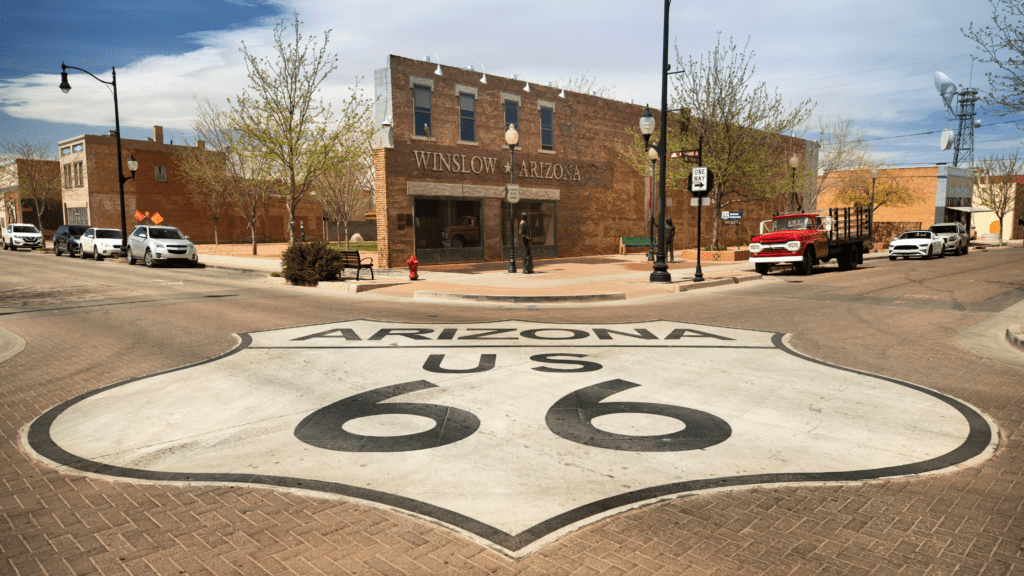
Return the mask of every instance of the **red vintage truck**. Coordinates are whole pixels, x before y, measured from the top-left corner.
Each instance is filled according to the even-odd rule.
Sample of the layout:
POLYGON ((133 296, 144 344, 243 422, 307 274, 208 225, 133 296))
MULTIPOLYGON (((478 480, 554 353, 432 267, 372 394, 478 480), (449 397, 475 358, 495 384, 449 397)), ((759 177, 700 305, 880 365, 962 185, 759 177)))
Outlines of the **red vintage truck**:
POLYGON ((801 274, 810 275, 814 266, 835 258, 841 270, 850 270, 863 262, 863 253, 868 247, 871 226, 869 209, 862 207, 829 208, 827 215, 814 213, 781 214, 761 223, 761 234, 752 238, 749 248, 756 271, 760 274, 768 274, 772 266, 791 265, 801 274))

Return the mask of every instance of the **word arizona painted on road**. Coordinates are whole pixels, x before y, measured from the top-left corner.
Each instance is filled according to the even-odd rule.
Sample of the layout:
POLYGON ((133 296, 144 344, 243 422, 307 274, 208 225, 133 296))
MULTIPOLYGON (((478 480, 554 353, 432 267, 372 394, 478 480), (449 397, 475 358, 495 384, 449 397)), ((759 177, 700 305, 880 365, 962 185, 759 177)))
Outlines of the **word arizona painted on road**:
POLYGON ((295 338, 291 341, 306 341, 328 339, 381 341, 399 339, 405 339, 417 341, 446 340, 518 340, 522 339, 550 341, 561 341, 591 339, 595 337, 599 340, 679 340, 685 338, 708 338, 732 342, 733 338, 689 328, 673 328, 663 336, 659 336, 647 328, 597 328, 545 327, 525 329, 507 328, 444 327, 440 328, 412 327, 384 327, 360 336, 354 328, 334 328, 295 338))

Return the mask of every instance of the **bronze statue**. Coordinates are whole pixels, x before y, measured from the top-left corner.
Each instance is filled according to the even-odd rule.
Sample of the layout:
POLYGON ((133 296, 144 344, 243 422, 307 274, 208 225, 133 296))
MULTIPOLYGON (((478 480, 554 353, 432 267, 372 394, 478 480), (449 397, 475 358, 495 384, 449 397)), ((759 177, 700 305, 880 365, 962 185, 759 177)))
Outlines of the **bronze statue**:
POLYGON ((519 232, 521 237, 521 241, 524 248, 524 253, 523 274, 533 274, 533 265, 532 258, 530 229, 527 217, 527 212, 522 212, 521 219, 519 226, 519 232))
POLYGON ((671 217, 667 217, 665 221, 665 231, 664 233, 666 250, 669 258, 669 262, 674 263, 674 241, 675 229, 671 217))

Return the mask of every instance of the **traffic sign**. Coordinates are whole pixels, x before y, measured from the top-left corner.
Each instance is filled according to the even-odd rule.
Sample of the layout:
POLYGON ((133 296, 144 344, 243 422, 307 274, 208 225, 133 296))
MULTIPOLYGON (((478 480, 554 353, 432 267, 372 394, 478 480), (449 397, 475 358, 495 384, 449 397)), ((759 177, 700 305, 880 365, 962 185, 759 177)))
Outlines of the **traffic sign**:
POLYGON ((692 171, 692 183, 691 192, 706 192, 708 189, 708 167, 695 167, 692 171))
POLYGON ((721 219, 726 221, 731 220, 741 220, 743 215, 743 211, 731 211, 723 210, 721 213, 721 219))
POLYGON ((677 152, 671 152, 669 156, 670 159, 683 158, 685 162, 697 163, 699 156, 699 150, 684 150, 677 152))
POLYGON ((158 225, 164 220, 160 215, 158 212, 151 217, 151 221, 156 225, 158 225))
POLYGON ((519 185, 511 184, 507 184, 507 196, 506 198, 509 203, 514 204, 519 201, 519 185))

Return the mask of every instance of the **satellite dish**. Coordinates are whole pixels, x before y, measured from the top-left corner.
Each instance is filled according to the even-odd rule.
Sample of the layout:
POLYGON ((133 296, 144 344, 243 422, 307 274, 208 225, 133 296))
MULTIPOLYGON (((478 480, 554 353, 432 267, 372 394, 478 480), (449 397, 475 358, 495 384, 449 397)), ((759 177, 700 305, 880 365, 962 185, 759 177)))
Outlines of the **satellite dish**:
POLYGON ((940 141, 940 150, 944 151, 949 150, 953 143, 955 135, 954 131, 950 129, 944 129, 941 134, 940 141))
POLYGON ((980 119, 975 119, 974 122, 974 127, 977 128, 981 126, 981 124, 982 124, 980 119))
POLYGON ((942 72, 936 71, 934 77, 934 81, 936 89, 942 97, 947 109, 951 112, 953 112, 952 104, 956 91, 956 85, 951 79, 942 72))

